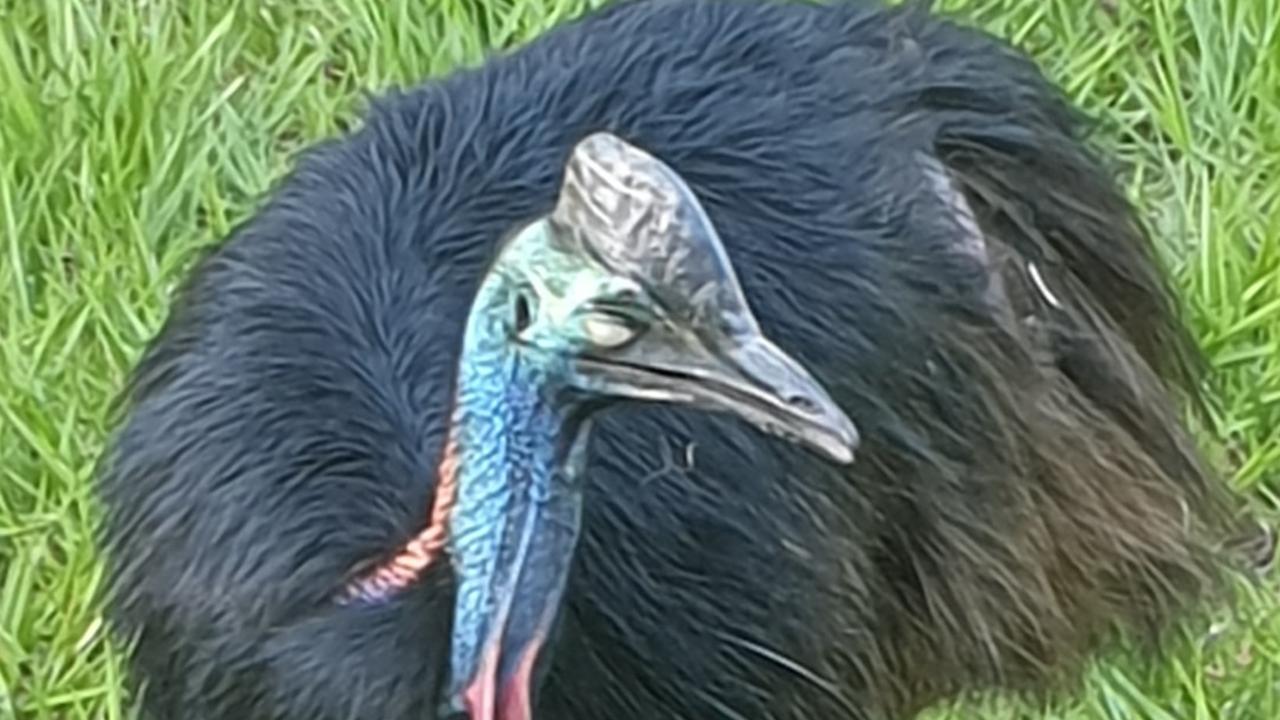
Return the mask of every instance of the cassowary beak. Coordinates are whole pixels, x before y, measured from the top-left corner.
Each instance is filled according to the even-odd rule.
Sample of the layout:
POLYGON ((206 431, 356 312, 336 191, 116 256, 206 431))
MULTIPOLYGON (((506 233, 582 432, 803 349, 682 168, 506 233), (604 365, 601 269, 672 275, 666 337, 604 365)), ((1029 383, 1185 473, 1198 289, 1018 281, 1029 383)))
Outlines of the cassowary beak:
POLYGON ((853 423, 815 379, 800 364, 760 333, 718 338, 721 342, 708 342, 701 337, 672 328, 654 328, 621 351, 604 358, 582 358, 577 363, 578 372, 590 381, 593 390, 617 397, 672 403, 735 415, 770 434, 806 446, 839 464, 851 463, 860 438, 853 423))

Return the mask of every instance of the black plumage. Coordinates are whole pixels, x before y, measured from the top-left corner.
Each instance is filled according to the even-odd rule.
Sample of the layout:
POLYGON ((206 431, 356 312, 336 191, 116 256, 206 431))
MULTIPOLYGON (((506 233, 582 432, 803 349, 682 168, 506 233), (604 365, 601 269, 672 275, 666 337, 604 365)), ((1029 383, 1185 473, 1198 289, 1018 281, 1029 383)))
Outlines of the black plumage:
POLYGON ((339 607, 333 599, 354 569, 394 548, 423 527, 448 414, 449 383, 471 294, 499 239, 552 205, 570 145, 592 131, 609 130, 668 161, 706 204, 764 329, 816 375, 859 426, 864 440, 855 465, 842 469, 734 421, 671 407, 628 405, 603 416, 591 450, 584 531, 538 717, 566 720, 730 717, 748 719, 902 718, 926 703, 962 690, 998 687, 1037 690, 1071 673, 1115 625, 1155 631, 1218 587, 1216 544, 1232 513, 1225 488, 1196 452, 1174 401, 1197 393, 1197 355, 1140 222, 1080 135, 1087 126, 1025 56, 996 40, 911 8, 888 9, 855 0, 823 6, 749 0, 654 0, 618 3, 485 64, 378 99, 359 130, 309 149, 263 207, 196 268, 131 381, 124 420, 100 473, 112 593, 109 616, 123 635, 140 637, 134 667, 156 717, 195 720, 433 719, 446 662, 452 581, 444 566, 385 607, 339 607))

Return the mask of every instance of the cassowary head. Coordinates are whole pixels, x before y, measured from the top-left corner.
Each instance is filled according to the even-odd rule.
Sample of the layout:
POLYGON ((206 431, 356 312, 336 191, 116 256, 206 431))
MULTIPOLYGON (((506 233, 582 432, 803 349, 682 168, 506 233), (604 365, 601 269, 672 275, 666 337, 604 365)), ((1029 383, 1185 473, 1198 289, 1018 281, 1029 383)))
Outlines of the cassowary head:
POLYGON ((562 391, 581 400, 619 398, 683 403, 737 414, 766 431, 808 445, 838 461, 849 462, 857 442, 855 427, 807 372, 763 335, 744 298, 720 239, 695 197, 678 175, 654 157, 603 132, 578 144, 567 166, 561 197, 551 216, 524 227, 504 248, 481 288, 470 317, 465 354, 493 352, 530 367, 545 391, 562 391))
POLYGON ((464 711, 474 720, 528 720, 542 652, 555 625, 580 524, 581 486, 578 481, 591 414, 612 401, 626 399, 675 403, 736 415, 765 431, 808 446, 839 463, 851 462, 858 438, 854 425, 810 374, 763 335, 746 302, 716 232, 685 182, 659 160, 609 134, 593 134, 575 146, 566 167, 560 198, 552 213, 518 229, 507 241, 481 283, 469 315, 457 373, 455 406, 431 526, 420 543, 352 587, 352 601, 377 601, 393 586, 447 552, 457 581, 447 712, 464 711))

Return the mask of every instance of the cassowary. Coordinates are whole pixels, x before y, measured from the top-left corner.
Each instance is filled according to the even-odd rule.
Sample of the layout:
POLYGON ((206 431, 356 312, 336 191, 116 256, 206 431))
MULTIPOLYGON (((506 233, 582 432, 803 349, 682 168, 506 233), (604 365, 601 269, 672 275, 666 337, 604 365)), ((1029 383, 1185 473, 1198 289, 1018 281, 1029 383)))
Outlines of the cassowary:
POLYGON ((125 393, 124 416, 100 472, 113 626, 134 645, 132 670, 153 717, 193 720, 468 720, 715 718, 754 720, 902 719, 938 699, 973 689, 1043 690, 1070 674, 1118 628, 1155 632, 1218 590, 1225 566, 1218 542, 1234 517, 1234 500, 1196 450, 1177 405, 1197 392, 1197 354, 1139 221, 1081 138, 1084 123, 1024 55, 915 8, 888 9, 852 0, 822 5, 744 0, 621 1, 478 66, 379 99, 359 129, 306 151, 261 209, 194 270, 125 393))

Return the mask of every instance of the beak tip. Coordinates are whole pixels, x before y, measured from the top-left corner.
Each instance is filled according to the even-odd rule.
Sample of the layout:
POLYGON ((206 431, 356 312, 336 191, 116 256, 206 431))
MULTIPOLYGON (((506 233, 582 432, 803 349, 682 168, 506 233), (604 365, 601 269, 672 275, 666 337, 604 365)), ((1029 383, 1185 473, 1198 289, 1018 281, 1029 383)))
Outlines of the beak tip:
POLYGON ((802 433, 792 439, 798 439, 816 452, 835 464, 845 466, 853 464, 861 441, 856 427, 845 417, 842 422, 830 422, 822 423, 807 432, 802 433))
POLYGON ((852 465, 855 459, 855 453, 857 446, 857 438, 844 438, 840 443, 833 446, 830 450, 831 459, 838 464, 843 465, 852 465))
POLYGON ((837 437, 830 450, 833 461, 841 465, 851 465, 854 461, 862 440, 857 428, 846 415, 841 428, 837 433, 837 437))

